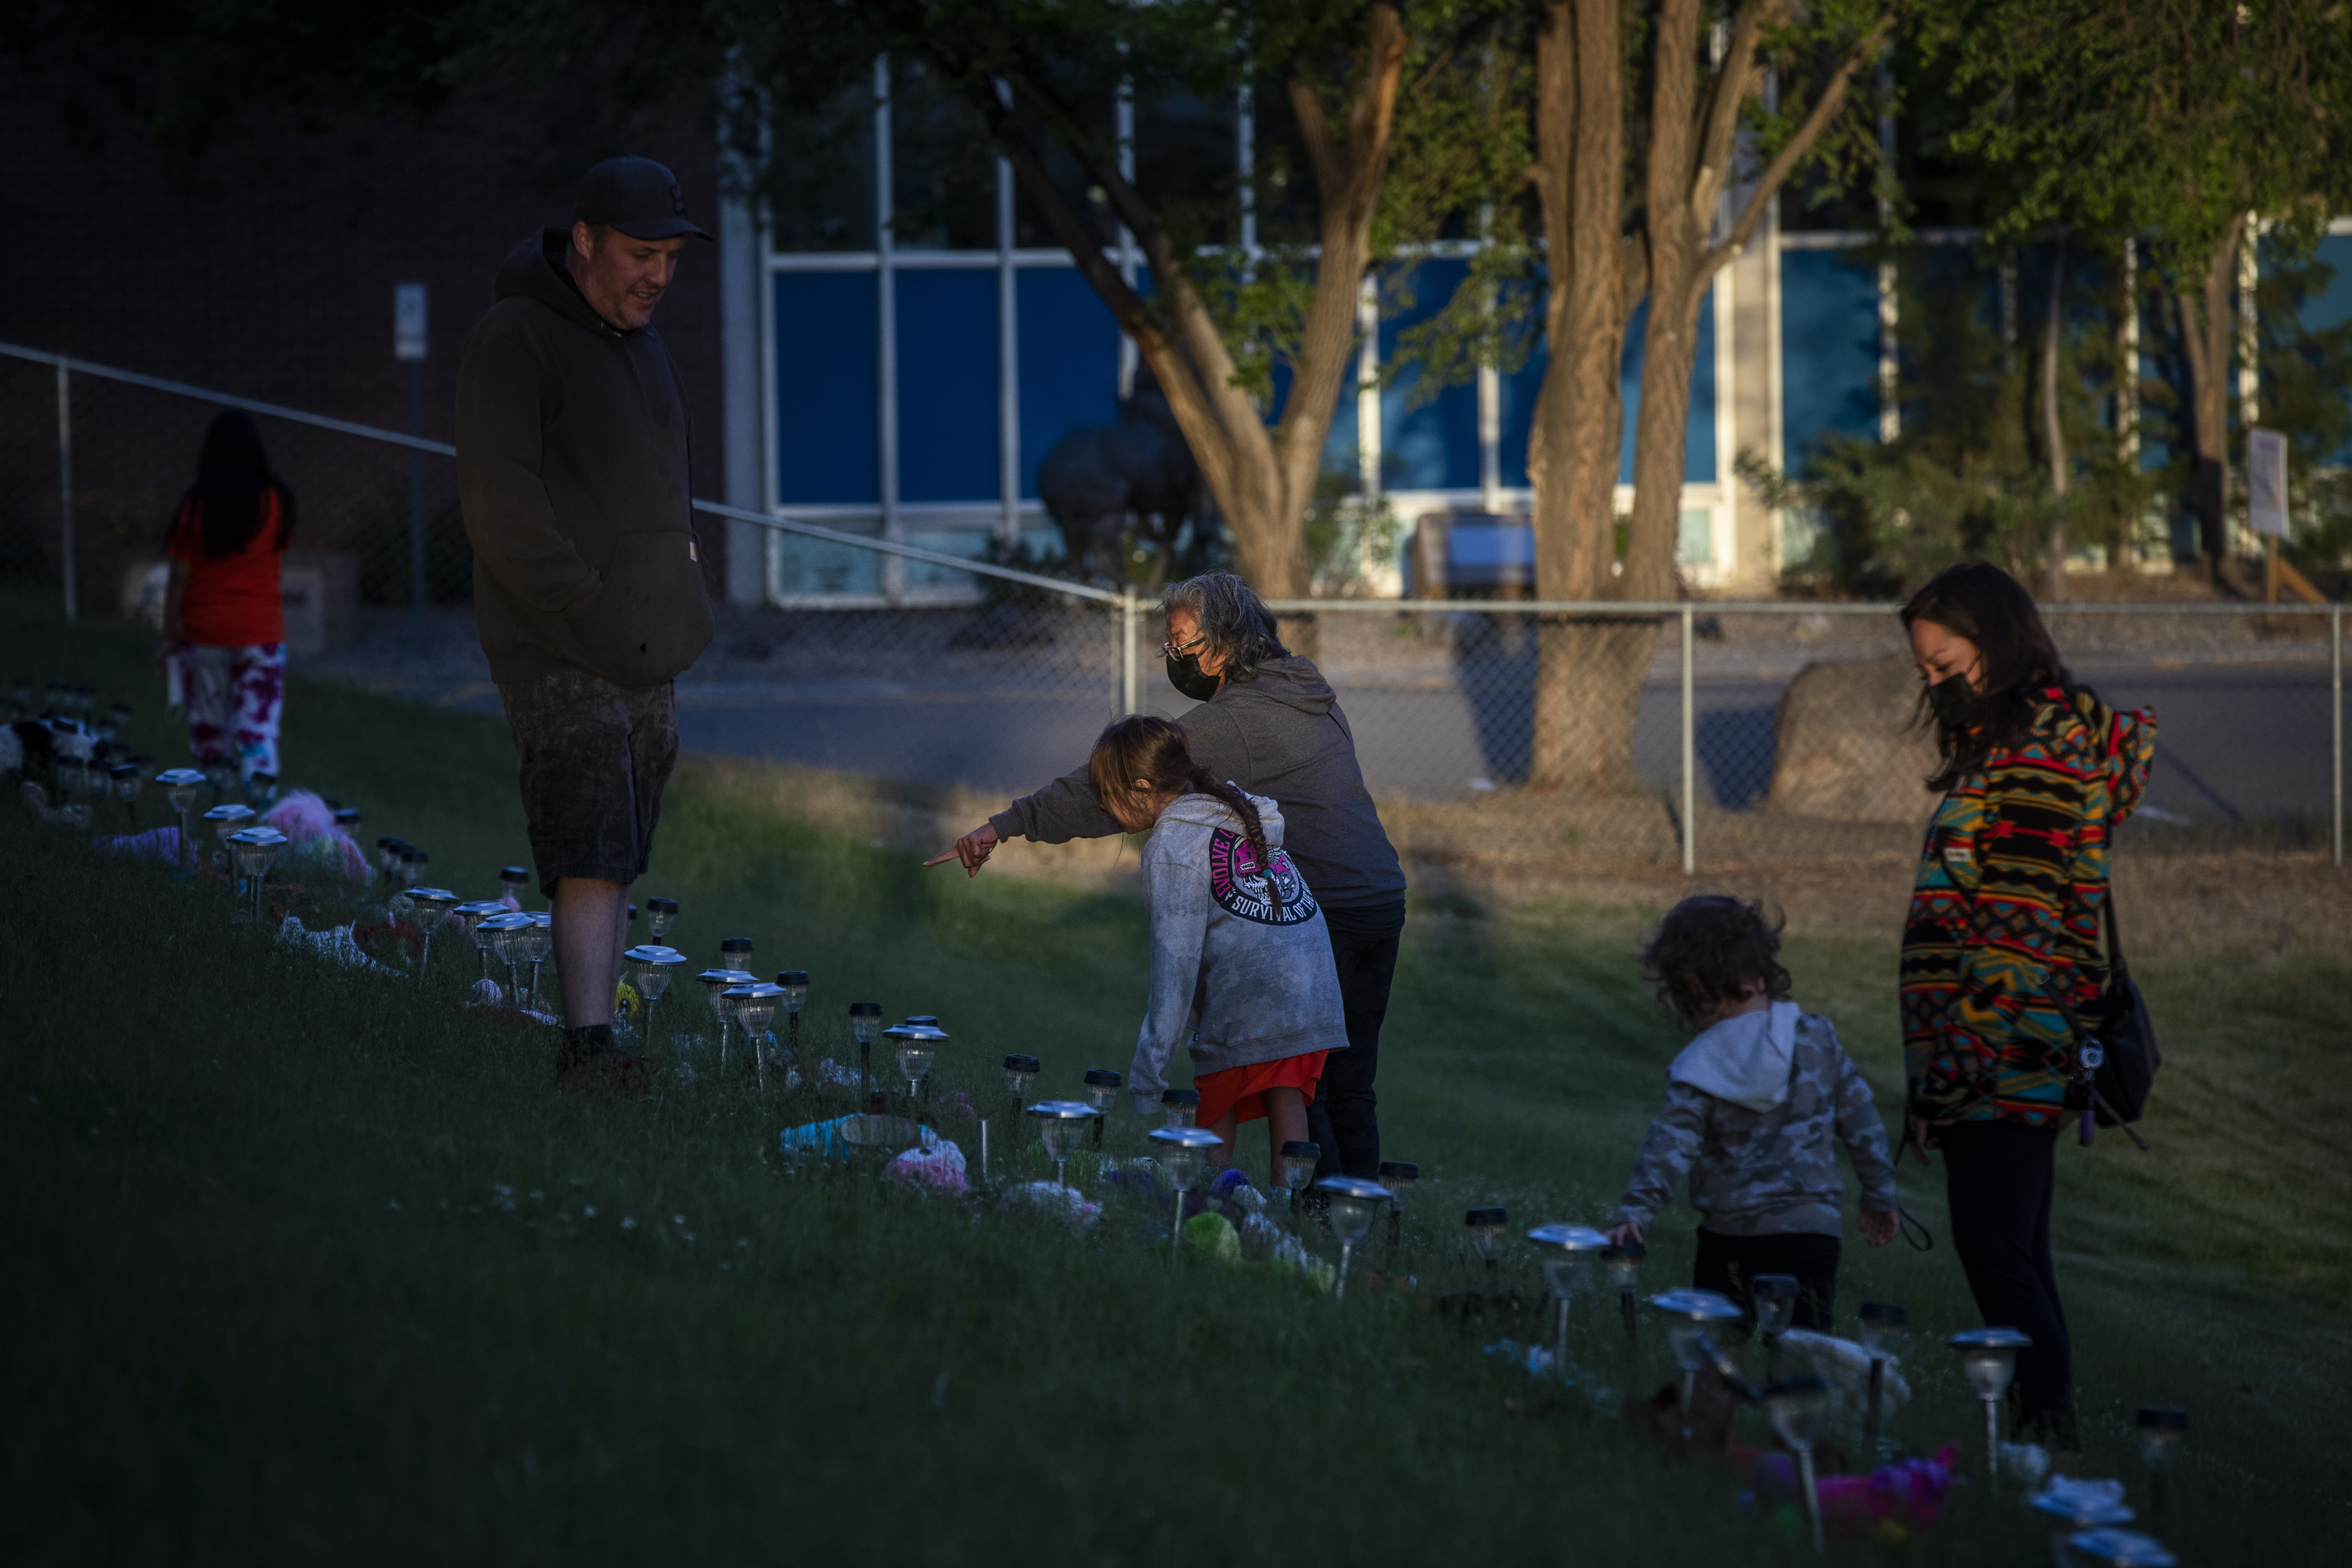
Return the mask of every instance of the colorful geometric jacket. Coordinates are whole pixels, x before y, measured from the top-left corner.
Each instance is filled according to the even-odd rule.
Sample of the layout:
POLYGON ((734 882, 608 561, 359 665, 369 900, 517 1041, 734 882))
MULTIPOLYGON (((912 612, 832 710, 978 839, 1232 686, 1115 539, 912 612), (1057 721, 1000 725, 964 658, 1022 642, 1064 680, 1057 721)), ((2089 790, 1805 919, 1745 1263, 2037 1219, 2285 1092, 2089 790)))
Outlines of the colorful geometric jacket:
POLYGON ((2053 996, 2063 997, 2086 1028, 2097 1027, 2107 975, 2100 936, 2112 834, 2139 802, 2153 758, 2156 723, 2152 710, 2110 711, 2089 693, 2053 687, 2033 694, 2030 724, 1952 788, 1931 820, 1904 935, 1900 972, 1901 1011, 1912 1111, 1928 1123, 1987 1120, 2053 1127, 2067 1110, 2074 1037, 2053 996))

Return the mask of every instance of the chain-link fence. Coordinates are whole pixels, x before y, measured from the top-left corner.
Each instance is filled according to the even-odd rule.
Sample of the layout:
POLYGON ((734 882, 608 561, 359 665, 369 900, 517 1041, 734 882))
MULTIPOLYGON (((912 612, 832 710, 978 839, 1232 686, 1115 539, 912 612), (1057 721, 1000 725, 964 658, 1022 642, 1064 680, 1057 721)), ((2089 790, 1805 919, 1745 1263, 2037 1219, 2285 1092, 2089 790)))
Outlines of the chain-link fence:
MULTIPOLYGON (((1933 758, 1914 721, 1917 681, 1892 605, 1782 603, 1622 605, 1312 600, 1276 604, 1288 637, 1323 668, 1348 715, 1368 784, 1385 803, 1522 802, 1515 828, 1547 849, 1688 867, 1910 851, 1933 802, 1921 786, 1933 758)), ((1022 793, 1080 763, 1101 724, 1123 711, 1185 708, 1155 668, 1160 620, 1143 597, 698 500, 712 524, 764 530, 766 605, 721 607, 721 636, 678 688, 683 737, 688 747, 928 784, 1022 793)), ((64 366, 71 423, 60 438, 58 361, 0 347, 0 571, 61 583, 71 560, 85 613, 121 603, 127 568, 153 555, 172 501, 189 480, 205 422, 219 405, 247 406, 262 420, 274 463, 301 498, 303 545, 356 581, 329 587, 358 601, 348 640, 302 660, 315 673, 457 705, 498 709, 463 604, 470 578, 446 447, 77 364, 64 366), (420 517, 428 611, 409 610, 420 517)), ((2239 847, 2343 856, 2343 606, 2053 604, 2044 608, 2070 668, 2113 705, 2156 710, 2158 759, 2146 804, 2127 833, 2143 848, 2239 847)))

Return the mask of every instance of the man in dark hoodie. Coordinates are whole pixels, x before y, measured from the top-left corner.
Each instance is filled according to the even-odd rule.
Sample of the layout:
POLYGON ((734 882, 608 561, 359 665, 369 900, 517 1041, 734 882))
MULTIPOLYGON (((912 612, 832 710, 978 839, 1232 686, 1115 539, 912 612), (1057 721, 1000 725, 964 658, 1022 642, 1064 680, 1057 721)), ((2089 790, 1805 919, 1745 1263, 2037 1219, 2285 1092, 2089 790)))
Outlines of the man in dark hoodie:
MULTIPOLYGON (((1171 684, 1199 704, 1176 719, 1193 759, 1218 778, 1278 802, 1286 826, 1286 848, 1324 911, 1340 983, 1349 1048, 1332 1054, 1309 1111, 1309 1131, 1321 1148, 1318 1172, 1372 1178, 1381 1162, 1375 1093, 1377 1054, 1404 916, 1405 879, 1362 778, 1349 722, 1317 668, 1280 645, 1271 613, 1242 578, 1213 572, 1173 584, 1162 595, 1168 631, 1163 651, 1171 684)), ((1098 800, 1084 765, 1002 811, 957 843, 955 854, 974 875, 1003 838, 1020 837, 1048 844, 1125 831, 1098 800)))
POLYGON ((650 322, 689 235, 710 237, 688 220, 679 184, 661 163, 619 157, 594 165, 581 183, 570 230, 550 228, 517 247, 498 278, 495 303, 467 338, 459 372, 457 443, 461 507, 475 557, 475 602, 480 639, 502 698, 520 756, 521 791, 541 890, 551 900, 566 1032, 558 1068, 627 1076, 633 1063, 615 1052, 611 1020, 631 882, 644 871, 663 789, 677 752, 672 681, 707 646, 713 629, 692 521, 689 433, 681 382, 650 322))

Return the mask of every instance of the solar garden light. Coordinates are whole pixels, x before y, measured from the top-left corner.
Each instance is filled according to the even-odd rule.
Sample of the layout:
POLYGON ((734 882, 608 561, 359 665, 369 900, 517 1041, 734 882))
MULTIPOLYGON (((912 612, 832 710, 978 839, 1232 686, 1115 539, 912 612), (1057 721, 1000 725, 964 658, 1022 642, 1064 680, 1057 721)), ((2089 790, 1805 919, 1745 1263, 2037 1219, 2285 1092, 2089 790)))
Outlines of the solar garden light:
POLYGON ((800 1017, 805 1003, 810 982, 808 973, 803 971, 785 971, 777 973, 774 983, 783 991, 782 1005, 787 1016, 791 1047, 796 1050, 800 1017))
POLYGON ((1289 1206, 1295 1215, 1299 1209, 1299 1194, 1313 1180, 1313 1174, 1320 1155, 1319 1145, 1311 1142, 1293 1140, 1283 1142, 1279 1153, 1279 1175, 1289 1206))
POLYGON ((524 944, 525 955, 531 966, 528 995, 529 1010, 542 1011, 539 998, 541 967, 551 956, 553 942, 551 911, 530 911, 532 929, 524 944))
POLYGON ((478 927, 488 945, 485 952, 493 951, 509 970, 509 1002, 512 1001, 520 990, 518 971, 524 955, 523 950, 536 924, 527 913, 503 910, 499 913, 485 918, 478 927))
POLYGON ((1640 1265, 1647 1251, 1643 1243, 1629 1240, 1604 1248, 1601 1257, 1611 1287, 1618 1294, 1628 1353, 1633 1353, 1638 1347, 1637 1315, 1633 1302, 1639 1285, 1640 1265))
POLYGON ((333 811, 333 821, 336 826, 348 834, 353 832, 358 826, 362 819, 362 813, 356 807, 335 807, 333 811))
POLYGON ((1092 1128, 1091 1147, 1097 1152, 1103 1148, 1105 1114, 1114 1102, 1123 1081, 1122 1074, 1116 1069, 1092 1068, 1084 1073, 1085 1099, 1095 1108, 1096 1113, 1092 1128))
POLYGON ((1603 1233, 1587 1226, 1554 1223, 1537 1227, 1528 1232, 1528 1239, 1542 1249, 1542 1269, 1556 1308, 1555 1368, 1564 1381, 1567 1376, 1570 1302, 1591 1258, 1611 1245, 1603 1233))
POLYGON ((1008 1054, 1003 1059, 1006 1087, 1016 1114, 1026 1100, 1028 1092, 1042 1069, 1037 1057, 1019 1054, 1008 1054))
POLYGON ((2014 1376, 2017 1351, 2032 1345, 2031 1337, 2012 1328, 1996 1326, 1955 1333, 1947 1343, 1961 1354, 1964 1373, 1985 1411, 1987 1480, 1991 1496, 1999 1494, 1999 1407, 2014 1376))
POLYGON ((231 836, 242 830, 257 814, 248 806, 236 802, 213 806, 204 814, 204 819, 214 825, 217 839, 225 853, 227 849, 231 836))
POLYGON ((764 1067, 766 1053, 763 1037, 783 996, 783 988, 772 983, 757 982, 732 988, 725 994, 733 1002, 736 1015, 754 1059, 759 1082, 764 1089, 764 1067))
POLYGON ((1507 1210, 1502 1207, 1472 1208, 1465 1214, 1465 1224, 1472 1246, 1486 1263, 1490 1281, 1499 1274, 1498 1259, 1502 1236, 1508 1223, 1507 1210))
POLYGON ((495 915, 507 912, 501 900, 480 900, 458 903, 451 911, 459 918, 478 952, 480 962, 478 979, 488 980, 489 933, 483 930, 483 922, 495 915))
POLYGON ((134 763, 124 762, 113 764, 108 771, 112 794, 123 803, 126 826, 136 828, 136 803, 143 783, 143 770, 134 763))
POLYGON ((186 871, 190 865, 189 835, 189 814, 203 781, 203 774, 194 768, 174 768, 160 773, 157 782, 164 787, 166 804, 179 817, 179 860, 181 871, 186 871))
POLYGON ((1864 1435, 1864 1463, 1876 1463, 1884 1391, 1885 1363, 1898 1356, 1907 1324, 1907 1313, 1901 1305, 1867 1301, 1860 1307, 1861 1344, 1872 1362, 1864 1435))
POLYGON ((1171 1263, 1179 1260, 1184 1195, 1206 1162, 1208 1152, 1223 1142, 1212 1130, 1195 1127, 1164 1127, 1150 1133, 1147 1138, 1160 1150, 1160 1159, 1174 1190, 1174 1205, 1171 1234, 1171 1263))
POLYGON ((246 787, 248 801, 259 805, 266 805, 275 800, 277 794, 277 774, 257 769, 247 781, 246 787))
POLYGON ((649 935, 656 944, 664 942, 677 917, 678 905, 675 900, 665 898, 651 898, 646 900, 646 909, 649 935))
POLYGON ((235 833, 227 839, 236 872, 241 879, 240 890, 245 909, 237 918, 258 922, 262 920, 262 889, 267 873, 277 854, 289 841, 284 834, 267 826, 254 826, 235 833))
POLYGON ((404 889, 399 900, 410 909, 421 909, 423 912, 417 917, 422 937, 418 973, 421 977, 429 966, 430 949, 433 937, 457 901, 456 894, 446 889, 429 887, 408 887, 404 889))
POLYGON ((1790 1328, 1801 1286, 1796 1277, 1783 1274, 1761 1274, 1749 1277, 1748 1292, 1756 1316, 1757 1329, 1766 1346, 1766 1381, 1776 1384, 1780 1381, 1780 1348, 1781 1336, 1790 1328))
POLYGON ((1046 1156, 1055 1163, 1056 1185, 1066 1185, 1066 1160, 1081 1137, 1082 1123, 1094 1116, 1093 1108, 1082 1101, 1051 1100, 1039 1102, 1027 1108, 1027 1113, 1035 1119, 1046 1156))
POLYGON ((717 967, 722 970, 749 972, 754 946, 750 938, 724 938, 719 944, 720 958, 717 967))
POLYGON ((728 1029, 732 1009, 725 998, 726 992, 738 986, 752 984, 754 977, 746 971, 720 967, 701 972, 694 977, 706 986, 706 996, 719 1029, 718 1059, 719 1069, 723 1072, 728 1029))
POLYGON ((2186 1410, 2177 1407, 2142 1406, 2137 1409, 2136 1422, 2141 1460, 2151 1479, 2151 1511, 2161 1512, 2165 1507, 2167 1476, 2189 1426, 2186 1410))
POLYGON ((2128 1524, 2136 1518, 2133 1509, 2120 1502, 2070 1489, 2061 1491, 2053 1489, 2038 1492, 2028 1500, 2033 1509, 2058 1521, 2059 1528, 2052 1542, 2055 1562, 2063 1568, 2075 1560, 2069 1552, 2073 1536, 2085 1531, 2128 1524))
POLYGON ((1200 1097, 1196 1089, 1168 1089, 1162 1091, 1161 1100, 1164 1129, 1190 1128, 1196 1125, 1200 1097))
POLYGON ((945 1033, 930 1024, 915 1024, 911 1022, 884 1031, 884 1037, 893 1042, 901 1073, 908 1079, 910 1106, 919 1094, 923 1105, 929 1105, 928 1079, 941 1047, 949 1040, 945 1033))
POLYGON ((1650 1298, 1650 1304, 1665 1319, 1669 1345, 1680 1373, 1679 1408, 1683 1436, 1687 1441, 1692 1435, 1692 1409, 1696 1373, 1711 1361, 1709 1330, 1743 1319, 1741 1308, 1718 1292, 1683 1287, 1650 1298))
POLYGON ((2154 1537, 2142 1532, 2110 1527, 2077 1532, 2064 1541, 2063 1568, 2175 1568, 2179 1560, 2154 1537))
POLYGON ((404 846, 403 841, 395 837, 384 836, 377 839, 377 861, 379 872, 388 884, 395 877, 398 864, 398 852, 404 846))
POLYGON ((1823 1378, 1809 1374, 1772 1385, 1764 1394, 1768 1415, 1774 1431, 1798 1455, 1801 1482, 1814 1550, 1818 1553, 1826 1551, 1815 1473, 1813 1451, 1829 1405, 1829 1388, 1823 1378))
POLYGON ((399 876, 403 886, 413 888, 425 877, 430 860, 429 854, 420 847, 404 845, 399 855, 399 876))
POLYGON ((1383 1160, 1378 1164, 1377 1178, 1390 1194, 1388 1237, 1389 1261, 1393 1272, 1395 1251, 1400 1244, 1402 1215, 1406 1195, 1418 1180, 1418 1166, 1415 1163, 1383 1160))
POLYGON ((1315 1189, 1324 1194, 1330 1226, 1341 1247, 1341 1258, 1334 1290, 1335 1302, 1343 1301, 1353 1247, 1367 1237, 1377 1214, 1390 1205, 1390 1190, 1376 1181, 1335 1174, 1315 1184, 1315 1189))
POLYGON ((871 1046, 880 1030, 883 1011, 879 1004, 869 1002, 853 1002, 848 1008, 852 1034, 859 1048, 861 1094, 870 1091, 873 1086, 871 1072, 871 1046))
POLYGON ((652 1019, 654 1005, 666 992, 674 974, 688 960, 674 949, 656 944, 646 944, 630 948, 623 955, 629 967, 632 981, 645 1004, 644 1037, 649 1049, 654 1042, 652 1019))
POLYGON ((500 868, 499 878, 506 897, 520 904, 528 889, 530 879, 530 872, 522 867, 509 865, 500 868))

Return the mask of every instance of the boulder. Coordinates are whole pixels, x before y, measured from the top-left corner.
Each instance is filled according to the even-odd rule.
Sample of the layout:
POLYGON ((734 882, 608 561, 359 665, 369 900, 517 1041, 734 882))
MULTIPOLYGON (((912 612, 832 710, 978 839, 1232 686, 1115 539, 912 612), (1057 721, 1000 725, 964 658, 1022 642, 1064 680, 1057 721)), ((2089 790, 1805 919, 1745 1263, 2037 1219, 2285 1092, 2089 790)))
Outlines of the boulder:
POLYGON ((1919 683, 1915 664, 1906 656, 1892 655, 1873 658, 1816 661, 1802 668, 1782 694, 1776 711, 1774 760, 1767 809, 1783 815, 1842 821, 1924 824, 1938 801, 1921 782, 1936 770, 1937 755, 1932 738, 1915 725, 1919 683))

